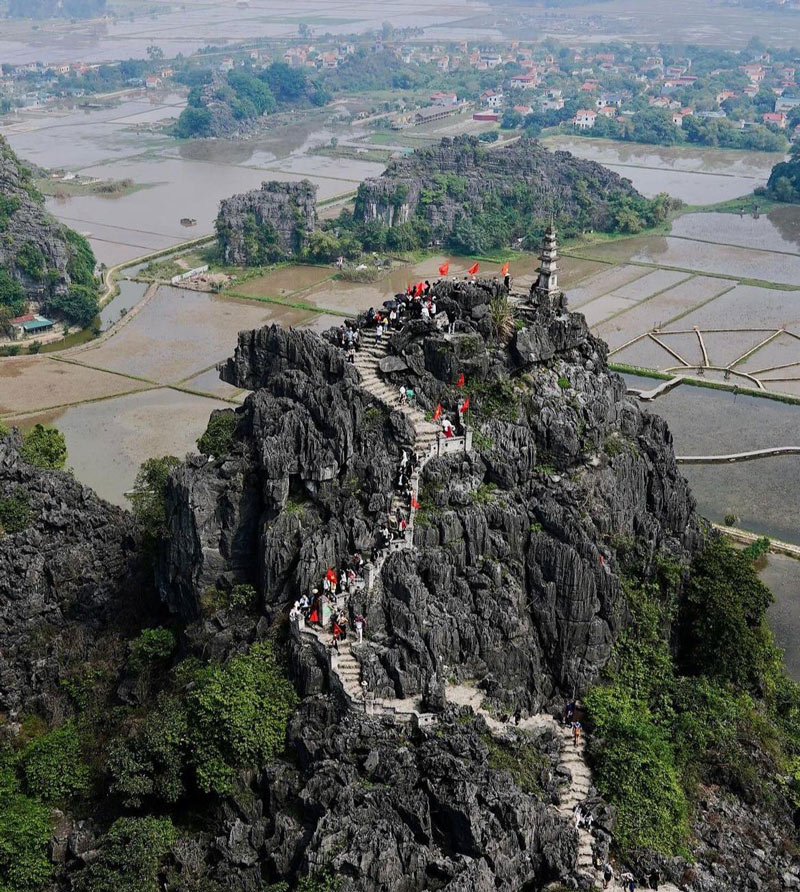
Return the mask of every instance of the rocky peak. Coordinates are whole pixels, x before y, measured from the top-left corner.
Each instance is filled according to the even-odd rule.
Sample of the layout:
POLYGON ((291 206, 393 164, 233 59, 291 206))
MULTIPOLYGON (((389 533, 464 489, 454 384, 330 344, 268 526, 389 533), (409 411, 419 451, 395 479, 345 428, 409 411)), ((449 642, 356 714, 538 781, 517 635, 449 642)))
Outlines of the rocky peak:
POLYGON ((474 137, 443 138, 438 145, 423 149, 390 163, 381 177, 367 179, 360 186, 355 208, 356 220, 377 221, 390 226, 407 223, 419 215, 430 226, 432 237, 439 240, 451 238, 456 225, 462 218, 472 220, 493 209, 496 203, 514 202, 521 187, 531 190, 526 212, 531 220, 547 220, 554 211, 565 221, 584 220, 586 228, 604 229, 608 226, 609 202, 612 198, 640 196, 631 183, 599 164, 574 157, 568 152, 549 152, 537 141, 525 137, 508 146, 490 148, 474 137))
MULTIPOLYGON (((445 663, 458 678, 476 680, 505 705, 537 709, 584 688, 600 673, 626 620, 614 543, 635 537, 646 564, 662 551, 686 557, 698 543, 693 500, 676 466, 667 425, 626 399, 623 381, 607 370, 604 345, 589 333, 582 316, 566 312, 562 302, 527 294, 511 295, 512 332, 507 340, 492 333, 505 293, 500 282, 482 281, 435 284, 440 314, 450 309, 456 317, 455 335, 419 319, 391 337, 385 381, 413 388, 418 408, 431 413, 438 404, 455 420, 460 399, 469 394, 475 445, 471 453, 439 457, 427 462, 418 493, 422 504, 412 551, 392 554, 383 566, 380 590, 352 608, 367 615, 372 635, 360 665, 372 688, 386 697, 412 697, 422 692, 445 663), (465 389, 455 386, 463 373, 465 389)), ((235 443, 226 459, 190 464, 174 476, 169 495, 170 543, 162 559, 161 592, 174 611, 195 614, 205 588, 249 581, 262 591, 267 617, 276 622, 295 598, 312 587, 329 566, 340 566, 356 550, 368 555, 377 549, 379 528, 391 506, 398 460, 415 436, 402 412, 387 410, 344 359, 335 330, 325 336, 276 326, 240 334, 236 355, 221 368, 225 381, 255 390, 238 411, 235 443)))
POLYGON ((317 222, 316 205, 317 186, 306 180, 296 183, 277 181, 264 182, 260 188, 222 200, 216 222, 216 229, 225 263, 240 265, 254 265, 298 253, 305 246, 317 222))
POLYGON ((90 278, 93 272, 94 262, 91 250, 83 238, 55 221, 45 210, 43 197, 35 187, 30 171, 16 156, 4 138, 0 136, 0 270, 5 270, 20 283, 28 299, 42 300, 51 295, 65 292, 76 278, 75 263, 80 252, 85 250, 91 258, 88 271, 81 271, 90 278))

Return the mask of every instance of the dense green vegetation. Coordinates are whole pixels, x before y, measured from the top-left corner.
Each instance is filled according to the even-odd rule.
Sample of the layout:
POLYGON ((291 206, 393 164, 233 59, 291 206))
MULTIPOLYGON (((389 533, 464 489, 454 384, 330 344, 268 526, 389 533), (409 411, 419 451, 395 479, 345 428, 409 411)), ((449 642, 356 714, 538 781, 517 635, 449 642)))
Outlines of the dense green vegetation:
POLYGON ((129 736, 123 737, 114 745, 109 758, 113 792, 121 796, 128 805, 137 806, 147 799, 175 803, 189 788, 207 793, 223 793, 231 790, 237 770, 252 764, 266 764, 282 750, 288 718, 297 700, 293 689, 275 658, 271 644, 260 643, 224 664, 179 668, 177 676, 186 685, 173 692, 162 691, 155 705, 129 736))
POLYGON ((145 460, 138 472, 131 493, 127 494, 136 521, 141 542, 147 552, 153 553, 158 543, 166 533, 166 496, 169 473, 181 464, 179 459, 173 455, 145 460))
POLYGON ((217 135, 230 129, 228 117, 237 122, 253 120, 265 114, 270 114, 284 107, 323 105, 329 101, 330 94, 303 69, 293 68, 282 62, 276 62, 263 69, 240 67, 230 71, 223 77, 201 72, 192 72, 187 108, 181 113, 176 126, 176 135, 181 138, 203 137, 217 135))
POLYGON ((689 820, 698 783, 720 784, 746 800, 768 808, 782 801, 800 805, 800 687, 787 679, 764 619, 770 594, 760 581, 753 564, 764 548, 763 543, 739 552, 724 539, 715 539, 697 556, 682 600, 678 599, 682 568, 663 560, 654 579, 636 583, 632 574, 624 583, 634 624, 617 644, 606 684, 594 688, 586 698, 594 734, 592 750, 598 788, 619 809, 615 841, 623 852, 642 846, 669 853, 681 852, 687 844, 689 820), (677 629, 677 652, 670 651, 669 628, 677 629))
POLYGON ((230 450, 236 426, 236 416, 232 410, 223 410, 212 413, 206 430, 197 441, 198 450, 201 454, 217 458, 226 456, 230 450))
POLYGON ((800 145, 796 144, 792 147, 790 160, 778 163, 773 169, 767 184, 766 191, 770 198, 784 202, 800 202, 800 145))
MULTIPOLYGON (((639 111, 633 118, 621 121, 599 115, 593 128, 586 130, 575 130, 574 134, 586 137, 605 138, 667 146, 686 144, 759 151, 782 152, 788 147, 784 134, 756 124, 744 130, 735 122, 727 118, 704 118, 691 115, 683 119, 682 127, 677 127, 672 121, 672 112, 661 109, 639 111)), ((530 128, 534 135, 542 131, 542 116, 534 115, 524 120, 523 125, 530 128)))
POLYGON ((122 817, 115 821, 101 841, 99 857, 77 875, 74 885, 76 892, 161 892, 157 874, 159 864, 178 835, 168 817, 141 817, 122 817))
POLYGON ((27 303, 27 298, 24 290, 18 280, 10 275, 7 269, 0 266, 0 307, 6 307, 10 312, 12 317, 24 313, 27 303))
POLYGON ((21 532, 29 526, 31 515, 29 497, 23 488, 17 488, 10 495, 0 498, 0 536, 5 533, 10 534, 21 532))
MULTIPOLYGON (((510 183, 491 183, 481 185, 481 203, 476 206, 469 193, 471 183, 464 177, 449 173, 434 173, 422 193, 411 221, 390 227, 373 220, 364 221, 360 206, 367 192, 364 186, 360 187, 354 215, 345 209, 336 220, 324 223, 320 231, 313 233, 305 253, 310 260, 327 261, 339 256, 354 258, 365 252, 405 252, 427 247, 434 240, 451 252, 471 256, 479 256, 521 241, 523 245, 533 247, 539 244, 549 221, 541 212, 541 198, 536 189, 521 180, 510 183), (446 203, 455 203, 460 205, 453 226, 433 229, 429 220, 442 216, 431 212, 446 203)), ((620 191, 606 200, 606 214, 599 221, 596 215, 598 202, 591 182, 577 177, 573 183, 575 206, 556 212, 556 225, 565 237, 578 236, 600 224, 603 231, 635 233, 660 225, 666 220, 673 205, 666 193, 650 199, 620 191)), ((402 182, 397 185, 396 203, 402 203, 408 188, 402 182)))
POLYGON ((34 427, 24 434, 24 441, 21 453, 23 459, 36 467, 44 469, 58 469, 63 468, 66 462, 67 453, 66 442, 63 434, 55 428, 47 427, 37 423, 34 427))

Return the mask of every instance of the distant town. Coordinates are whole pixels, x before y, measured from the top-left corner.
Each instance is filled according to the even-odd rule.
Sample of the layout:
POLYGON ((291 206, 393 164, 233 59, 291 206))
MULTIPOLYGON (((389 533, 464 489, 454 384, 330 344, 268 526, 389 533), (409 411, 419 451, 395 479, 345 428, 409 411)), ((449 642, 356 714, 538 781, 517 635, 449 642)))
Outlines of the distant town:
POLYGON ((413 30, 397 31, 387 23, 379 32, 344 39, 315 34, 311 27, 301 24, 296 39, 207 49, 186 58, 166 59, 157 44, 148 48, 147 59, 88 64, 76 59, 45 66, 38 62, 0 68, 0 114, 44 110, 65 102, 91 105, 103 95, 128 90, 189 89, 189 107, 176 136, 238 135, 244 123, 253 124, 281 109, 324 105, 342 96, 362 96, 370 103, 360 116, 380 116, 374 127, 400 130, 469 111, 476 120, 537 135, 545 131, 566 130, 583 135, 667 145, 689 143, 782 152, 800 136, 800 91, 796 78, 800 60, 792 51, 770 49, 754 39, 744 51, 700 47, 642 46, 625 42, 579 49, 557 44, 430 42, 413 30), (226 127, 217 127, 211 111, 227 103, 226 127))

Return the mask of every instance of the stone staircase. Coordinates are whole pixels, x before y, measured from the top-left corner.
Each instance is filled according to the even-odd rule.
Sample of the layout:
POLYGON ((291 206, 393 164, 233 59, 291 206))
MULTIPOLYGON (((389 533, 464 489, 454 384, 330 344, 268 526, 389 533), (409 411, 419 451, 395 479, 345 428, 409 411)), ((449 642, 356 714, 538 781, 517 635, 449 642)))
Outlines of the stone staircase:
MULTIPOLYGON (((570 785, 560 798, 558 809, 560 814, 570 819, 574 819, 573 812, 575 805, 582 803, 588 796, 592 781, 591 771, 585 759, 585 739, 582 734, 577 746, 573 743, 571 727, 559 724, 554 721, 562 741, 559 767, 568 769, 571 777, 570 785)), ((591 875, 599 886, 603 884, 594 876, 596 872, 593 866, 592 849, 593 839, 591 833, 581 826, 577 829, 578 841, 578 854, 577 865, 579 872, 591 875)))
MULTIPOLYGON (((381 359, 387 355, 387 342, 385 338, 380 342, 363 346, 356 356, 355 365, 361 379, 361 386, 391 411, 401 412, 411 423, 414 431, 414 443, 408 445, 417 456, 417 465, 410 479, 413 492, 418 495, 418 485, 421 473, 427 461, 438 453, 439 426, 427 420, 422 412, 414 406, 402 403, 399 394, 399 387, 394 387, 382 379, 379 364, 381 359)), ((415 510, 408 505, 404 496, 395 490, 388 513, 394 515, 399 508, 406 517, 407 524, 404 538, 393 541, 373 562, 368 577, 372 581, 379 579, 381 569, 388 554, 395 550, 412 549, 415 510)))

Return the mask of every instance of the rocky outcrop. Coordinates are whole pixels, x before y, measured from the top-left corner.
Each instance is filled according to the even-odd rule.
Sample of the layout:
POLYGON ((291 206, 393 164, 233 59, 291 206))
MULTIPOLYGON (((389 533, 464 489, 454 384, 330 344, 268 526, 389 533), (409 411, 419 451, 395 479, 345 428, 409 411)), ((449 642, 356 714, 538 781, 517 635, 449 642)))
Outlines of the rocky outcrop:
POLYGON ((376 221, 388 226, 396 226, 420 218, 429 226, 432 240, 441 242, 469 238, 463 233, 464 224, 478 226, 492 239, 497 219, 504 209, 515 207, 520 215, 511 235, 523 237, 528 234, 532 225, 544 223, 555 213, 562 229, 609 229, 612 223, 608 204, 613 198, 640 197, 630 182, 597 163, 577 158, 564 151, 551 153, 534 140, 523 138, 507 147, 489 148, 474 137, 443 138, 438 146, 422 149, 391 163, 381 177, 365 180, 359 188, 355 209, 356 220, 376 221))
MULTIPOLYGON (((370 642, 357 651, 365 678, 378 697, 412 697, 421 693, 444 665, 458 680, 473 679, 504 706, 536 711, 586 687, 599 676, 627 619, 618 577, 617 543, 635 540, 645 566, 661 552, 686 557, 699 542, 691 495, 676 466, 667 425, 626 399, 624 382, 606 369, 605 346, 590 335, 582 318, 544 300, 524 301, 512 341, 503 345, 493 341, 488 307, 499 286, 486 282, 436 285, 442 303, 458 307, 457 335, 447 336, 423 321, 413 322, 390 341, 390 354, 403 360, 390 380, 414 388, 420 409, 432 411, 438 402, 453 413, 462 394, 454 385, 463 372, 468 383, 476 441, 472 453, 429 460, 423 473, 413 551, 393 553, 383 566, 380 590, 353 605, 369 619, 370 642)), ((340 566, 356 550, 369 554, 376 546, 377 531, 391 503, 393 478, 402 447, 414 439, 404 415, 388 411, 363 388, 340 348, 313 333, 272 328, 242 333, 235 356, 221 370, 225 381, 255 390, 238 413, 236 443, 225 460, 188 465, 174 477, 169 499, 171 543, 162 561, 161 592, 173 609, 190 617, 196 612, 205 588, 257 581, 268 616, 280 616, 332 566, 340 566)))
MULTIPOLYGON (((26 298, 44 302, 52 295, 66 293, 71 283, 90 284, 94 268, 94 258, 90 247, 84 238, 55 221, 44 209, 44 199, 34 185, 30 171, 15 155, 4 138, 0 136, 0 275, 4 270, 20 285, 26 298)), ((15 310, 23 311, 22 307, 14 306, 15 310)))
POLYGON ((316 202, 317 186, 306 180, 296 183, 273 181, 264 182, 260 189, 236 195, 222 201, 216 222, 216 229, 223 258, 226 263, 238 265, 256 265, 296 254, 305 246, 316 224, 316 202))
POLYGON ((493 744, 482 720, 471 717, 467 711, 449 713, 435 732, 403 732, 389 723, 378 723, 353 714, 343 719, 328 700, 307 700, 292 721, 286 743, 295 763, 277 762, 252 778, 246 796, 222 810, 213 838, 196 841, 201 854, 190 861, 193 875, 212 878, 226 888, 249 889, 296 874, 326 874, 336 877, 343 890, 483 892, 537 888, 564 875, 575 858, 576 841, 565 820, 546 807, 554 798, 557 742, 551 733, 517 735, 533 767, 524 788, 508 770, 497 770, 498 744, 493 744))
POLYGON ((123 624, 132 611, 146 606, 145 587, 140 583, 131 516, 102 501, 67 472, 38 470, 20 457, 21 438, 13 431, 0 438, 0 506, 15 500, 24 519, 0 535, 0 712, 15 716, 23 705, 26 712, 52 718, 58 714, 64 693, 62 681, 85 671, 88 654, 98 648, 98 634, 109 626, 123 624))

